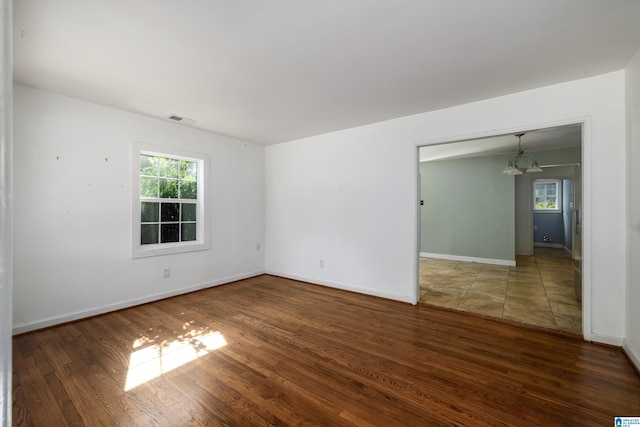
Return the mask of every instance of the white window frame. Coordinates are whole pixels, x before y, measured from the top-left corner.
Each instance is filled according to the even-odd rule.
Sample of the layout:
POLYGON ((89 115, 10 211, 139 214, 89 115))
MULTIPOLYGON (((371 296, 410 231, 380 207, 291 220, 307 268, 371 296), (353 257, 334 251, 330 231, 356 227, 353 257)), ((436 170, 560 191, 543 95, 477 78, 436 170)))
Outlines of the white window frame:
POLYGON ((206 154, 193 152, 176 148, 136 142, 133 143, 132 166, 132 258, 141 258, 205 250, 210 249, 208 184, 209 180, 209 156, 206 154), (196 232, 197 239, 193 241, 150 244, 141 245, 141 215, 140 180, 140 155, 148 155, 172 158, 182 160, 194 161, 198 163, 197 182, 197 193, 196 232))
POLYGON ((533 201, 533 209, 535 213, 555 213, 562 212, 562 180, 558 179, 536 179, 532 181, 533 201), (556 208, 554 209, 536 208, 536 193, 535 184, 542 183, 546 184, 553 183, 556 185, 556 208))

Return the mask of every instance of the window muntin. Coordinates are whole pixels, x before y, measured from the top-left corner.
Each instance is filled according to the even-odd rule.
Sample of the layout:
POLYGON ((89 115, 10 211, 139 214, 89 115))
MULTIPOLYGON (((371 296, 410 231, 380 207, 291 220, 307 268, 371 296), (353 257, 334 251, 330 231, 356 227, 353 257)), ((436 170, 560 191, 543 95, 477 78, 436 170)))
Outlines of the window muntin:
POLYGON ((191 241, 195 241, 197 237, 197 190, 198 162, 154 155, 140 154, 140 172, 141 234, 140 245, 158 244, 191 241))
POLYGON ((134 148, 133 243, 133 258, 208 249, 209 245, 205 216, 204 183, 207 175, 208 156, 161 147, 150 146, 146 144, 134 144, 134 148))
POLYGON ((534 186, 534 211, 560 211, 561 193, 561 180, 535 180, 533 184, 534 186))

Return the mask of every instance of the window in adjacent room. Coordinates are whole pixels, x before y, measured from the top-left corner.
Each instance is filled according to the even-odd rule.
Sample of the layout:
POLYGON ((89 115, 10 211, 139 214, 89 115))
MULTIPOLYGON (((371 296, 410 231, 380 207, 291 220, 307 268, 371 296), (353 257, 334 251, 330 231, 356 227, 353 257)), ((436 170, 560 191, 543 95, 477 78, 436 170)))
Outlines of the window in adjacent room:
POLYGON ((207 216, 205 206, 205 184, 208 171, 208 156, 179 150, 142 144, 134 144, 133 227, 133 248, 132 253, 134 258, 209 249, 209 243, 206 220, 207 216))
POLYGON ((534 180, 534 211, 557 211, 561 210, 561 181, 552 179, 541 179, 537 180, 534 180))

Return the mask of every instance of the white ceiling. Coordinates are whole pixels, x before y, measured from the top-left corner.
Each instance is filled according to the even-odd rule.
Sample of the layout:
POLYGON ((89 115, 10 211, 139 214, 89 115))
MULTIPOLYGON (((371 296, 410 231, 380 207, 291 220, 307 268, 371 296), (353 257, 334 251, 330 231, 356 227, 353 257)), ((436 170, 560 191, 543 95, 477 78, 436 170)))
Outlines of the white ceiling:
POLYGON ((173 114, 197 120, 193 126, 266 145, 451 106, 622 69, 640 47, 640 0, 191 0, 15 0, 14 5, 14 80, 21 84, 133 112, 163 118, 173 114))

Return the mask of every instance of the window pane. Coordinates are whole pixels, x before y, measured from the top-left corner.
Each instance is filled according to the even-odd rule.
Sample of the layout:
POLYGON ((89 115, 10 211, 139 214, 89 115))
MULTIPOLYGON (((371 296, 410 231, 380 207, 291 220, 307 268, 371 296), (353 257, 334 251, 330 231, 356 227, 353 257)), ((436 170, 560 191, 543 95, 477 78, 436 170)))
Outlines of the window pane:
POLYGON ((159 192, 160 198, 178 198, 178 180, 160 179, 159 186, 159 192))
POLYGON ((161 203, 161 222, 175 222, 179 221, 179 203, 161 203))
POLYGON ((155 202, 141 202, 141 222, 159 222, 159 203, 155 202))
POLYGON ((180 163, 180 179, 184 180, 197 181, 197 162, 193 162, 182 160, 180 163))
POLYGON ((188 203, 184 203, 180 205, 182 210, 181 213, 181 220, 184 221, 196 221, 196 204, 188 203))
POLYGON ((179 224, 161 224, 161 243, 174 242, 178 242, 179 228, 179 224))
POLYGON ((141 227, 141 245, 150 244, 158 244, 158 224, 142 224, 141 227))
POLYGON ((560 189, 558 180, 552 182, 538 182, 534 183, 534 203, 535 209, 542 210, 558 210, 557 202, 560 189))
POLYGON ((177 179, 179 176, 179 161, 176 159, 165 158, 159 158, 159 168, 160 172, 159 176, 164 177, 177 179))
POLYGON ((140 176, 140 196, 145 197, 158 198, 158 179, 150 177, 144 177, 140 176))
POLYGON ((180 186, 180 198, 185 199, 197 199, 197 183, 193 181, 181 181, 180 186))
POLYGON ((139 258, 170 253, 180 253, 209 248, 209 233, 203 233, 208 215, 204 210, 209 206, 205 199, 206 195, 198 186, 204 184, 199 182, 209 167, 209 155, 188 152, 178 148, 170 148, 134 142, 133 146, 132 183, 132 193, 134 217, 134 239, 132 243, 132 258, 139 258))
POLYGON ((183 223, 182 226, 182 231, 181 240, 184 241, 192 241, 196 240, 196 224, 194 223, 183 223))
POLYGON ((140 155, 140 175, 154 176, 158 176, 158 158, 153 156, 145 155, 140 155))

